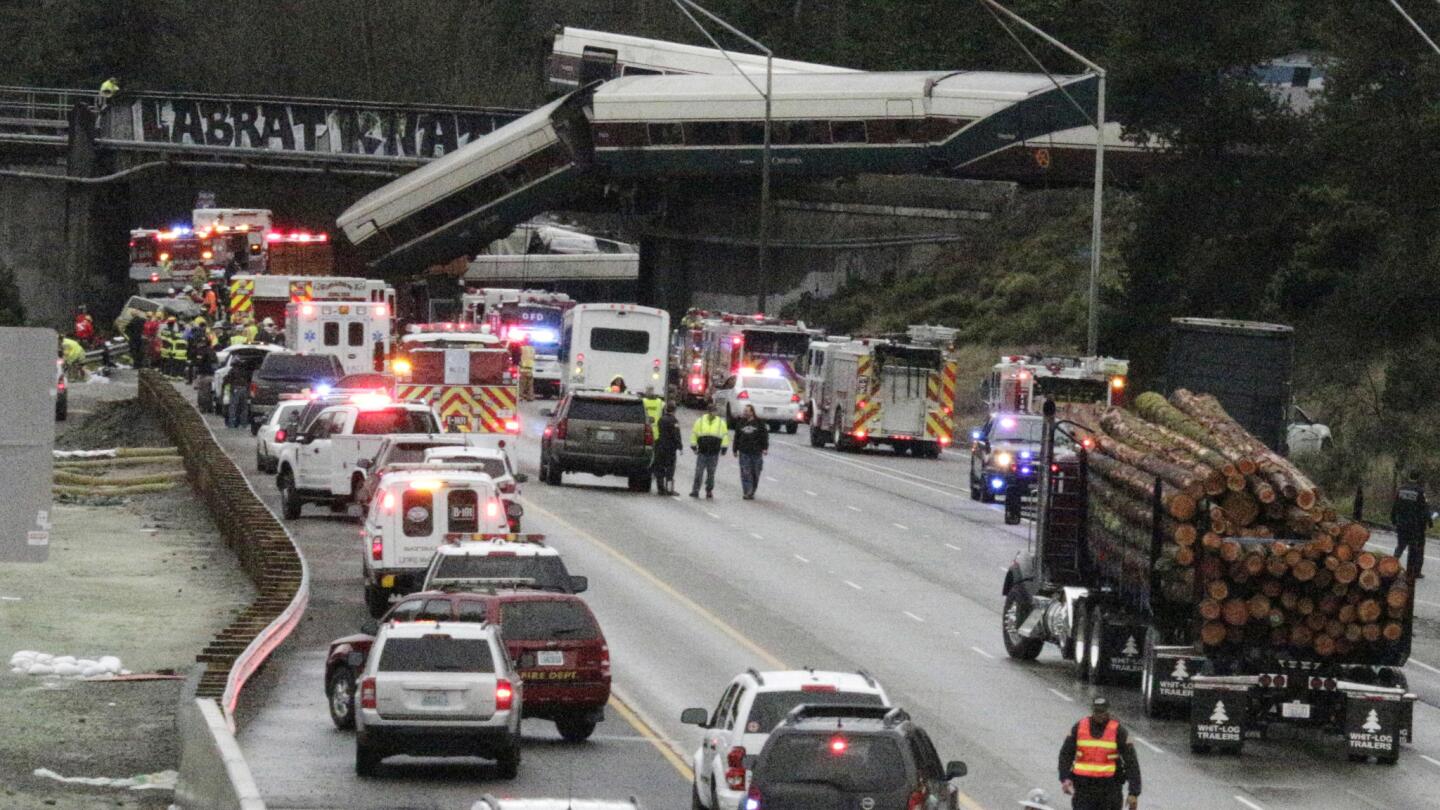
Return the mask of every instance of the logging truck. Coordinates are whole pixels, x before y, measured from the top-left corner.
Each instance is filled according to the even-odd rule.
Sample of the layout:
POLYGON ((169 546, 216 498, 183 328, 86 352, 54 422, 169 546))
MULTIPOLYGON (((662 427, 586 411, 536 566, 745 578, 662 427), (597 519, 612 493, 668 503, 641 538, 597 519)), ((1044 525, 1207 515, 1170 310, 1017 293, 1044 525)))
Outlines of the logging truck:
MULTIPOLYGON (((1188 718, 1192 752, 1239 753, 1248 737, 1262 736, 1271 724, 1303 725, 1342 737, 1350 759, 1396 763, 1401 742, 1412 742, 1414 701, 1402 669, 1411 646, 1414 578, 1393 558, 1364 551, 1368 532, 1327 512, 1322 500, 1300 509, 1298 491, 1263 483, 1271 456, 1236 480, 1193 482, 1179 473, 1185 458, 1202 457, 1227 467, 1203 445, 1175 444, 1168 463, 1150 456, 1130 458, 1113 440, 1117 434, 1138 445, 1178 434, 1111 409, 1096 430, 1057 417, 1054 403, 1045 404, 1035 533, 1004 576, 1001 635, 1011 658, 1033 661, 1047 643, 1055 645, 1083 681, 1139 685, 1146 716, 1188 718), (1078 446, 1075 456, 1056 457, 1056 444, 1078 446), (1256 492, 1274 496, 1263 503, 1256 492)), ((1279 470, 1271 480, 1308 482, 1279 470)), ((1197 408, 1198 397, 1180 402, 1197 408)), ((1093 410, 1075 418, 1096 418, 1093 410)))

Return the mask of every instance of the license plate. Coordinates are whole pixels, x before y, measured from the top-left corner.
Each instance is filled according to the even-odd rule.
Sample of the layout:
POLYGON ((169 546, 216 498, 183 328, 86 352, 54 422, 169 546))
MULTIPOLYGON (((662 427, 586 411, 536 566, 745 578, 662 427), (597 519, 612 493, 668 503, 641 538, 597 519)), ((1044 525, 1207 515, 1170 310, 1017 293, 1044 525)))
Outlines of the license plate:
POLYGON ((564 666, 564 653, 561 651, 539 651, 537 654, 537 666, 564 666))
POLYGON ((765 407, 762 412, 766 415, 773 415, 777 413, 777 408, 765 407))
POLYGON ((1281 706, 1282 717, 1286 718, 1301 719, 1309 719, 1311 716, 1311 705, 1297 701, 1284 703, 1281 706))
POLYGON ((444 707, 449 705, 448 694, 441 692, 433 692, 423 694, 421 700, 422 707, 444 707))
POLYGON ((597 430, 595 433, 596 440, 603 442, 615 442, 617 439, 617 435, 614 431, 608 430, 597 430))

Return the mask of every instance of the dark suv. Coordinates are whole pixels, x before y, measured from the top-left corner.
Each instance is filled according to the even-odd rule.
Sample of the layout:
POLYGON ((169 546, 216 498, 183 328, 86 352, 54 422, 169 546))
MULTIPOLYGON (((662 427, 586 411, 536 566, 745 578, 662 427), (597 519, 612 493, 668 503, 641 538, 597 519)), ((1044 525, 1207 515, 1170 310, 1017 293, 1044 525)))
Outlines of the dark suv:
POLYGON ((935 810, 954 810, 959 807, 959 792, 949 782, 966 774, 964 762, 942 763, 928 735, 901 708, 861 705, 804 705, 794 708, 772 733, 753 764, 753 777, 744 806, 749 810, 935 810))
POLYGON ((251 378, 250 389, 250 408, 252 431, 268 417, 270 410, 274 408, 282 395, 325 390, 345 375, 340 360, 332 355, 273 353, 266 356, 251 378))
POLYGON ((641 399, 636 395, 596 391, 576 391, 565 395, 555 410, 543 434, 541 448, 540 475, 545 484, 560 485, 565 472, 584 472, 599 475, 626 475, 632 492, 647 492, 650 487, 654 436, 641 399))

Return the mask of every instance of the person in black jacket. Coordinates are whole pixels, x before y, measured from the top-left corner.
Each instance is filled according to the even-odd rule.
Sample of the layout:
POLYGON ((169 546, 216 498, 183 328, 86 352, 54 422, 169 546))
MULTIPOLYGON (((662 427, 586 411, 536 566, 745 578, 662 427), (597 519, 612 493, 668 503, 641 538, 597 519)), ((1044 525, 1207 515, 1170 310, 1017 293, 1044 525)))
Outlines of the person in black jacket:
POLYGON ((1141 778, 1139 762, 1127 730, 1109 715, 1108 700, 1098 696, 1092 703, 1091 714, 1075 724, 1060 750, 1058 764, 1063 793, 1073 795, 1072 810, 1121 810, 1123 804, 1131 810, 1136 810, 1141 789, 1141 778), (1128 783, 1128 803, 1121 790, 1128 783))
POLYGON ((683 449, 683 440, 678 420, 675 414, 676 408, 674 402, 667 402, 658 423, 659 432, 654 448, 654 458, 652 464, 652 473, 656 483, 657 492, 662 495, 673 496, 679 495, 674 488, 674 479, 677 454, 683 449))
POLYGON ((734 446, 739 466, 743 498, 753 501, 763 467, 763 458, 768 452, 768 438, 769 432, 767 424, 759 419, 752 405, 747 405, 740 419, 734 427, 735 435, 734 446))
POLYGON ((1424 488, 1418 471, 1412 470, 1408 477, 1408 482, 1398 490, 1391 511, 1391 522, 1395 526, 1398 542, 1395 554, 1396 558, 1402 558, 1408 547, 1410 553, 1407 568, 1418 579, 1423 577, 1421 570, 1423 565, 1426 534, 1427 529, 1433 525, 1433 518, 1425 496, 1424 488))

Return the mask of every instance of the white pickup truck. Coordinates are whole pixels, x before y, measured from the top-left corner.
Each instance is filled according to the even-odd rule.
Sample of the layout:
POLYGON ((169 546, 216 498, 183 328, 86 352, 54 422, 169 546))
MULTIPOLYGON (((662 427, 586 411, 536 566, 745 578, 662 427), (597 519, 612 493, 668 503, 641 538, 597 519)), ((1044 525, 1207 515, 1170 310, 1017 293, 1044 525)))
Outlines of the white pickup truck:
POLYGON ((345 511, 364 487, 367 471, 360 461, 373 459, 387 436, 395 434, 443 433, 438 417, 431 406, 419 403, 397 402, 379 394, 360 394, 348 401, 327 406, 279 446, 276 484, 281 493, 283 514, 286 519, 298 518, 305 503, 327 503, 333 511, 345 511))

